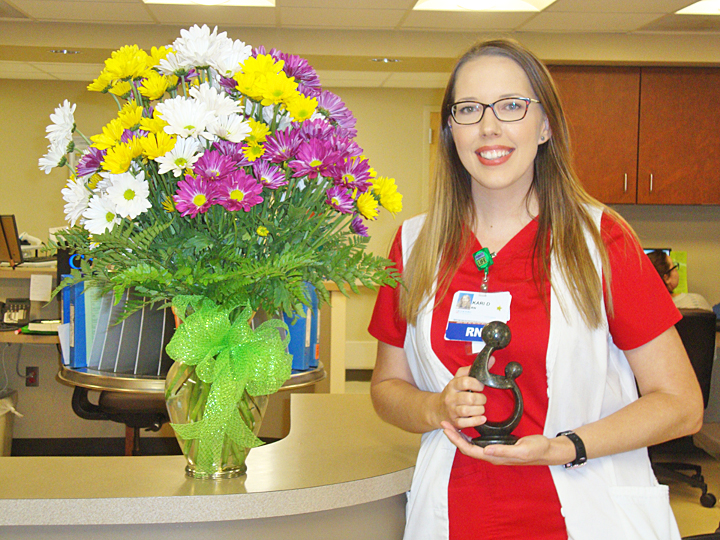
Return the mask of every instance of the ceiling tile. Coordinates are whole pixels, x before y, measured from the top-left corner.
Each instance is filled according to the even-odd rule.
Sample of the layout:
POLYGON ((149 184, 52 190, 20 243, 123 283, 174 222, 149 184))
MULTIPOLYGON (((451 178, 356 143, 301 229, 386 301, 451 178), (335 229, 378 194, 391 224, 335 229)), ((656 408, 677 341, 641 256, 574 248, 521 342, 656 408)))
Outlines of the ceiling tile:
POLYGON ((423 30, 463 31, 483 32, 481 31, 504 31, 513 30, 532 18, 536 14, 525 12, 504 13, 454 12, 414 11, 409 14, 400 26, 404 29, 423 30))
POLYGON ((599 13, 588 16, 583 16, 577 13, 542 12, 518 29, 519 31, 545 32, 630 32, 646 25, 662 16, 662 14, 599 13))
POLYGON ((556 0, 556 2, 547 7, 543 12, 555 12, 596 13, 672 13, 695 2, 697 0, 556 0))
POLYGON ((348 9, 350 4, 353 9, 380 9, 405 10, 412 9, 417 0, 354 0, 350 2, 347 0, 276 0, 276 7, 283 8, 287 7, 324 9, 337 8, 348 9))
POLYGON ((391 73, 387 80, 382 85, 383 87, 406 88, 445 88, 449 78, 449 73, 391 73))
POLYGON ((390 74, 386 73, 372 72, 338 71, 340 70, 321 70, 317 72, 323 88, 343 86, 344 87, 380 87, 386 81, 390 74))
POLYGON ((640 29, 641 31, 662 32, 720 32, 720 17, 716 16, 702 15, 679 15, 671 14, 654 21, 640 29))
POLYGON ((0 79, 50 79, 51 77, 46 73, 24 62, 0 61, 0 79))
POLYGON ((79 21, 134 23, 149 23, 154 22, 142 2, 132 1, 115 2, 111 1, 97 1, 93 2, 80 0, 24 0, 20 2, 16 2, 17 6, 34 19, 41 21, 79 21))
POLYGON ((260 26, 264 27, 276 26, 277 18, 277 8, 217 6, 184 6, 153 4, 147 6, 148 11, 162 24, 200 25, 204 24, 224 26, 260 26))
POLYGON ((373 9, 339 9, 295 8, 280 8, 280 22, 282 27, 327 28, 379 29, 388 29, 395 28, 400 22, 404 14, 403 10, 373 9))

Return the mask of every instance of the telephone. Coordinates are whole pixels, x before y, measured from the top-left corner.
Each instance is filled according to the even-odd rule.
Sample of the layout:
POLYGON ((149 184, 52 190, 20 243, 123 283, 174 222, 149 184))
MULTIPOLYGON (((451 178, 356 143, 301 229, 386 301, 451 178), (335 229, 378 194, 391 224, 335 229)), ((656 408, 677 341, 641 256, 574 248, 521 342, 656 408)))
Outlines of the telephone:
POLYGON ((1 320, 3 324, 18 327, 23 326, 29 322, 30 318, 30 310, 31 304, 29 298, 22 298, 18 299, 7 299, 4 303, 0 302, 0 306, 1 320))

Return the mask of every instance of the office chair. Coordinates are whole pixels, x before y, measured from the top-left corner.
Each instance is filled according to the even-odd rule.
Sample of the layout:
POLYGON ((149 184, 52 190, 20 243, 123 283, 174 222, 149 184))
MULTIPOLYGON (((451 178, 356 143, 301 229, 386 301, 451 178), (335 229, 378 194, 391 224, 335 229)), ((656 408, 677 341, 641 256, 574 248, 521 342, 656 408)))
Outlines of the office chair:
MULTIPOLYGON (((715 348, 716 318, 713 312, 695 309, 681 309, 682 319, 676 324, 676 328, 681 338, 701 387, 705 408, 709 400, 711 377, 715 348)), ((697 488, 701 489, 700 501, 702 506, 710 508, 716 505, 716 497, 709 492, 700 466, 688 463, 654 461, 658 449, 667 448, 680 439, 649 448, 654 471, 656 476, 685 483, 697 488), (690 471, 690 475, 681 473, 681 471, 690 471)), ((684 438, 692 445, 692 437, 684 438)))

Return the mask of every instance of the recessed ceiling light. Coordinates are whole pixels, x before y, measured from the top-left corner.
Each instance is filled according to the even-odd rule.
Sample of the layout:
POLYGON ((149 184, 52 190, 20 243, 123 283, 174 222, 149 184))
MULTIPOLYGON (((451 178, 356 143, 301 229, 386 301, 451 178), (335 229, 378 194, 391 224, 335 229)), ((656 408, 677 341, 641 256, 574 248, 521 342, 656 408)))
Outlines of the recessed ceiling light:
POLYGON ((76 50, 62 49, 54 49, 49 51, 52 53, 59 54, 66 54, 64 55, 71 54, 78 54, 81 52, 76 50))
POLYGON ((720 0, 701 0, 676 12, 676 14, 685 15, 720 15, 720 0))
POLYGON ((413 9, 418 10, 447 11, 473 11, 496 12, 537 12, 542 10, 553 3, 556 0, 418 0, 413 9))
POLYGON ((185 5, 221 6, 246 7, 275 7, 275 0, 143 0, 144 3, 149 4, 162 4, 185 5))
POLYGON ((383 57, 381 58, 373 58, 370 60, 374 62, 385 63, 396 63, 401 61, 399 59, 383 57))

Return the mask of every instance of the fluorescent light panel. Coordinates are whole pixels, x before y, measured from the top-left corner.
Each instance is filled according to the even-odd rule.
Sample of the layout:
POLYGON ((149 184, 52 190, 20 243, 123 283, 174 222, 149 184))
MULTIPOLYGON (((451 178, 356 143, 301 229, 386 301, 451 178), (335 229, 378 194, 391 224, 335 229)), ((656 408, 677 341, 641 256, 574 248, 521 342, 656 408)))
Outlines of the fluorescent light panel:
POLYGON ((143 0, 144 3, 149 4, 162 4, 185 5, 220 6, 247 7, 275 7, 275 0, 143 0))
POLYGON ((418 0, 413 9, 418 10, 447 11, 469 11, 492 12, 539 12, 556 1, 554 0, 418 0))
POLYGON ((720 0, 701 0, 676 12, 676 14, 685 15, 720 15, 720 0))

